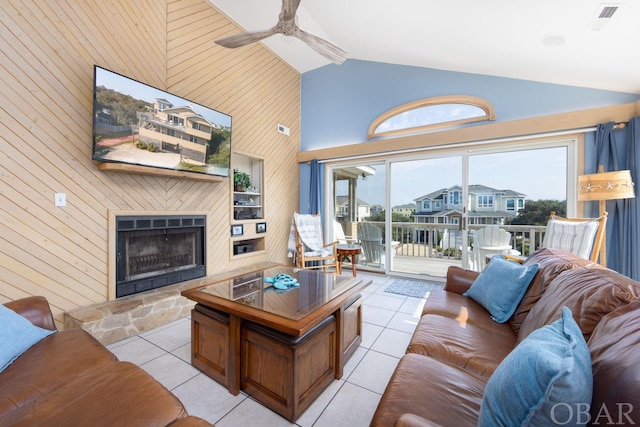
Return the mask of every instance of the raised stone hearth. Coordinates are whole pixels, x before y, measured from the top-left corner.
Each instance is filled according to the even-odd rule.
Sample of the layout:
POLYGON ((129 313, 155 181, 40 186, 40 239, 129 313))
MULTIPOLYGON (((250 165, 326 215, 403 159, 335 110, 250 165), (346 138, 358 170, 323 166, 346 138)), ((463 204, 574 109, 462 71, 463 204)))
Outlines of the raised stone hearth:
POLYGON ((271 267, 278 264, 272 263, 261 263, 248 267, 184 282, 89 306, 75 309, 65 313, 64 318, 64 329, 77 328, 84 329, 104 345, 107 345, 152 329, 189 315, 194 303, 180 295, 183 290, 202 286, 212 281, 222 280, 252 271, 271 267))

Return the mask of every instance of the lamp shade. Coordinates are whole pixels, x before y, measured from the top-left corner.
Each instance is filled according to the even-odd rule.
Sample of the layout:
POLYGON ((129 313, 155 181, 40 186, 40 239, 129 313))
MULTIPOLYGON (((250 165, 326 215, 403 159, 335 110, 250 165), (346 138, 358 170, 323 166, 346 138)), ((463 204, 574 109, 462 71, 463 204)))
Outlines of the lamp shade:
POLYGON ((629 169, 620 171, 606 172, 578 176, 578 201, 584 201, 607 200, 633 198, 635 197, 634 186, 629 169))

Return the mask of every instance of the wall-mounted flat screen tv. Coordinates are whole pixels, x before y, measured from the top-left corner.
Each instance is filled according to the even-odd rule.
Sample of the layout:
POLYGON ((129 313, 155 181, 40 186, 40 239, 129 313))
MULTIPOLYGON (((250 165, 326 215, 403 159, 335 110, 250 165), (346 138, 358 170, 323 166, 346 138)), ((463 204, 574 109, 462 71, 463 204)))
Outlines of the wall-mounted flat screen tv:
POLYGON ((94 66, 94 94, 93 161, 112 162, 229 177, 230 171, 231 128, 232 117, 228 115, 100 67, 94 66))

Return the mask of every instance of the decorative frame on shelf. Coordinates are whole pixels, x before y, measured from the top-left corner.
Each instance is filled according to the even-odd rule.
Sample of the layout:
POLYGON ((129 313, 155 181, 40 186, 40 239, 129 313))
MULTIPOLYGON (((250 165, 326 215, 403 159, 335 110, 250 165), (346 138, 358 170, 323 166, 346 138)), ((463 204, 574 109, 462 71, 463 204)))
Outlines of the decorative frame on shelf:
POLYGON ((238 236, 243 235, 243 225, 241 224, 231 225, 231 236, 238 236))
POLYGON ((259 222, 257 223, 256 224, 256 233, 265 233, 267 230, 267 226, 266 222, 259 222))

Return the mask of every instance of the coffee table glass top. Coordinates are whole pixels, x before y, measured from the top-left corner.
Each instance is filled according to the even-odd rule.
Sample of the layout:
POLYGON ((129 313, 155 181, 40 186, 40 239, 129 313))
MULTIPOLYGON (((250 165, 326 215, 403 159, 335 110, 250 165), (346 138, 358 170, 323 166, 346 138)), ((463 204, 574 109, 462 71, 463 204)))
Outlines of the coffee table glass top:
POLYGON ((344 277, 329 273, 307 270, 300 270, 283 266, 255 272, 211 284, 198 289, 198 291, 218 298, 258 309, 293 320, 298 320, 345 292, 362 283, 362 280, 356 277, 344 277), (264 282, 264 278, 272 278, 277 274, 287 274, 297 279, 300 287, 291 287, 284 290, 275 289, 271 283, 264 282))

